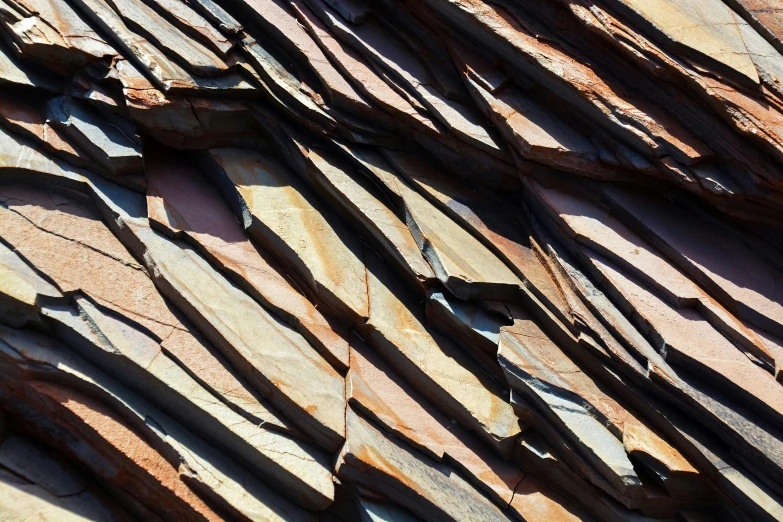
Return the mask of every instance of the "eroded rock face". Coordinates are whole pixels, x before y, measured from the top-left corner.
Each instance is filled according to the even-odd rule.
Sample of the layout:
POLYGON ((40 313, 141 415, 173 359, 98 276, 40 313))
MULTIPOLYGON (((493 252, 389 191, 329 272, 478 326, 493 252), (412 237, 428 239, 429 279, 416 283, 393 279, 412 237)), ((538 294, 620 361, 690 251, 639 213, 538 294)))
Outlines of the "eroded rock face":
POLYGON ((783 520, 783 8, 771 0, 378 0, 0 0, 0 521, 51 521, 524 521, 783 520))

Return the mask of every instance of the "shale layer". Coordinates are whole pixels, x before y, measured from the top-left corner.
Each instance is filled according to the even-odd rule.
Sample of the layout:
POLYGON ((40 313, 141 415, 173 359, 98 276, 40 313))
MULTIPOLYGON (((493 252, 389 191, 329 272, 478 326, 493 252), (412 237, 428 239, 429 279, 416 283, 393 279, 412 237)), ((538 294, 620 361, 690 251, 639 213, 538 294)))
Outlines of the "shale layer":
POLYGON ((29 521, 476 521, 783 521, 783 6, 774 0, 0 0, 0 521, 29 521))

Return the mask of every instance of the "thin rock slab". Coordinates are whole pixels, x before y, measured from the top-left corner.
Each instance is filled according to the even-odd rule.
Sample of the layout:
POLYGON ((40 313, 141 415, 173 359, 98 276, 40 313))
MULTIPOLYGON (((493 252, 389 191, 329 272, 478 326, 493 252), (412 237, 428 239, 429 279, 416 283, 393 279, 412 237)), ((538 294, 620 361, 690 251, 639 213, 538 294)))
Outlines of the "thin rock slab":
MULTIPOLYGON (((111 310, 152 334, 170 354, 187 367, 198 381, 222 397, 238 412, 257 423, 265 423, 287 432, 289 423, 272 412, 252 388, 234 373, 230 365, 199 335, 183 324, 176 312, 163 299, 146 273, 127 252, 125 248, 95 215, 95 210, 84 202, 72 199, 74 192, 68 197, 56 192, 48 193, 37 189, 3 185, 0 190, 10 202, 9 209, 0 208, 4 218, 0 227, 0 237, 16 248, 16 254, 34 265, 38 271, 48 276, 57 287, 53 288, 39 277, 24 270, 19 261, 12 260, 32 290, 42 290, 37 298, 28 295, 27 299, 39 300, 41 296, 58 297, 60 293, 69 294, 81 291, 99 304, 111 310), (117 281, 122 281, 123 292, 117 292, 117 281)), ((89 184, 88 180, 73 172, 62 170, 34 149, 26 148, 19 151, 37 166, 39 174, 48 168, 53 176, 48 181, 58 184, 84 186, 89 184)), ((4 151, 11 154, 13 149, 7 146, 4 151)))
POLYGON ((503 192, 516 189, 520 184, 520 178, 516 168, 512 165, 460 140, 449 133, 434 133, 429 130, 422 130, 412 127, 409 134, 411 139, 409 147, 412 150, 431 157, 458 176, 468 182, 503 192))
POLYGON ((335 329, 313 304, 290 284, 277 264, 268 254, 250 242, 228 206, 197 169, 188 164, 182 156, 172 156, 173 151, 163 150, 148 152, 146 162, 148 212, 152 226, 161 228, 164 233, 174 237, 184 236, 224 271, 240 286, 268 309, 277 314, 304 336, 337 370, 344 371, 348 366, 348 343, 341 332, 335 329))
POLYGON ((252 15, 252 19, 265 29, 267 35, 274 39, 303 65, 311 69, 320 83, 328 105, 364 118, 373 118, 374 108, 361 96, 341 73, 332 65, 316 42, 300 24, 294 14, 286 8, 281 0, 245 0, 245 4, 252 15))
POLYGON ((562 190, 544 188, 536 183, 529 183, 531 196, 535 193, 545 210, 566 234, 552 228, 553 233, 560 236, 564 243, 571 242, 571 250, 589 266, 591 261, 580 249, 587 247, 610 259, 662 296, 675 307, 685 310, 689 308, 697 310, 717 329, 738 345, 740 349, 759 362, 773 374, 776 369, 776 361, 763 340, 723 306, 712 298, 699 286, 678 270, 648 243, 616 218, 589 201, 562 190))
POLYGON ((368 316, 367 286, 365 269, 360 256, 358 240, 337 218, 330 216, 328 210, 296 175, 272 157, 248 149, 211 149, 209 153, 210 169, 224 194, 231 203, 235 213, 240 216, 249 235, 278 259, 285 271, 297 275, 304 285, 304 290, 335 313, 352 324, 364 321, 368 316))
POLYGON ((290 113, 296 120, 308 127, 316 129, 319 134, 328 131, 338 130, 351 132, 346 129, 340 127, 340 123, 335 119, 336 113, 327 113, 328 109, 319 95, 295 76, 274 56, 254 38, 246 35, 241 42, 247 58, 246 63, 252 67, 252 72, 267 91, 266 94, 273 99, 278 108, 290 113))
POLYGON ((42 179, 57 179, 61 181, 60 185, 67 188, 78 187, 85 182, 84 176, 87 172, 61 160, 46 154, 41 147, 0 125, 0 168, 4 180, 15 181, 23 179, 27 184, 42 179))
POLYGON ((487 313, 480 305, 472 301, 464 301, 451 298, 437 289, 432 289, 427 291, 426 308, 426 317, 428 325, 436 329, 443 335, 457 343, 477 365, 484 372, 502 387, 506 387, 505 377, 497 361, 497 345, 500 329, 507 323, 494 314, 487 313))
POLYGON ((653 344, 666 353, 670 364, 697 371, 710 381, 718 385, 727 393, 741 400, 748 407, 757 411, 766 418, 778 424, 783 413, 783 390, 774 377, 750 360, 707 322, 697 311, 690 309, 676 309, 651 292, 632 277, 599 255, 592 252, 591 258, 607 283, 611 285, 613 297, 624 304, 626 316, 633 313, 638 326, 653 344))
POLYGON ((606 479, 624 495, 633 498, 645 498, 643 485, 626 453, 621 440, 610 430, 605 420, 595 415, 593 407, 553 373, 548 376, 545 364, 535 362, 536 350, 527 351, 529 346, 539 343, 551 343, 539 330, 537 338, 534 332, 521 331, 517 334, 505 330, 501 335, 498 359, 513 387, 538 406, 547 418, 561 430, 606 479))
MULTIPOLYGON (((581 23, 591 28, 600 27, 599 31, 604 31, 605 40, 644 69, 657 68, 660 64, 680 77, 732 127, 752 140, 756 140, 771 152, 779 157, 781 149, 777 111, 770 111, 767 102, 778 103, 782 91, 779 79, 780 63, 783 58, 763 37, 735 14, 736 27, 760 78, 763 87, 753 89, 756 93, 736 88, 730 76, 717 78, 714 74, 706 74, 703 68, 678 57, 636 31, 609 11, 597 7, 588 11, 576 7, 574 11, 581 23)), ((754 151, 746 147, 736 134, 705 114, 700 114, 682 103, 682 110, 672 109, 673 113, 695 121, 692 125, 713 142, 709 145, 722 156, 733 158, 743 165, 741 169, 756 172, 766 179, 777 178, 773 166, 754 151)), ((689 169, 696 182, 690 185, 704 196, 732 199, 733 205, 728 202, 719 206, 725 213, 739 216, 744 213, 738 209, 734 195, 746 191, 754 194, 753 198, 775 199, 772 192, 757 189, 762 185, 744 183, 732 174, 733 168, 722 170, 711 164, 696 165, 689 169)), ((678 93, 665 84, 649 83, 640 90, 654 92, 672 101, 662 105, 680 104, 678 93)))
POLYGON ((346 442, 339 454, 337 464, 337 476, 342 480, 353 482, 382 493, 398 504, 408 506, 414 514, 425 520, 434 522, 459 520, 506 521, 511 519, 458 475, 453 469, 444 464, 439 464, 427 457, 415 453, 382 432, 348 408, 346 415, 347 433, 346 442))
POLYGON ((2 364, 21 386, 3 389, 3 398, 19 400, 15 410, 26 422, 35 426, 41 436, 51 444, 64 450, 114 487, 128 490, 119 497, 127 502, 133 497, 152 510, 167 513, 168 509, 190 510, 208 519, 218 519, 195 492, 232 513, 244 517, 270 517, 273 521, 287 518, 309 520, 312 516, 274 493, 228 457, 202 441, 169 417, 53 339, 28 332, 0 328, 3 343, 2 364), (134 480, 146 487, 128 489, 128 482, 134 480))
POLYGON ((88 156, 70 141, 68 137, 49 122, 42 113, 40 106, 36 106, 32 101, 6 93, 0 101, 0 116, 1 124, 9 131, 39 144, 42 149, 78 167, 89 168, 94 171, 102 172, 102 167, 88 156))
MULTIPOLYGON (((778 100, 783 99, 783 55, 750 25, 738 19, 737 25, 744 43, 756 69, 763 86, 771 92, 765 92, 765 100, 773 101, 776 96, 778 100)), ((762 103, 750 97, 743 97, 734 91, 726 96, 728 104, 735 104, 740 106, 749 113, 757 115, 758 119, 757 125, 765 130, 763 143, 778 154, 781 150, 780 115, 771 112, 765 113, 762 103)), ((735 12, 734 16, 739 17, 735 12)))
POLYGON ((480 187, 474 187, 450 178, 445 169, 440 169, 416 155, 389 149, 381 149, 384 158, 427 199, 471 233, 485 246, 497 255, 525 285, 555 313, 563 308, 562 300, 548 272, 534 252, 534 242, 522 217, 493 191, 480 187))
POLYGON ((405 221, 425 259, 429 262, 437 277, 452 294, 461 299, 515 299, 522 282, 498 257, 457 222, 410 186, 385 159, 373 150, 353 148, 349 151, 350 157, 379 184, 385 189, 387 194, 396 204, 405 217, 405 221))
MULTIPOLYGON (((647 499, 645 495, 636 498, 632 498, 624 494, 606 479, 597 468, 591 464, 576 445, 553 423, 548 420, 530 401, 514 388, 510 389, 510 402, 518 418, 530 428, 523 435, 532 432, 541 436, 561 455, 566 467, 585 484, 591 484, 606 494, 616 503, 630 510, 636 510, 642 508, 647 499)), ((518 465, 547 480, 547 474, 540 471, 533 465, 517 462, 518 465)), ((568 490, 560 491, 569 495, 568 490)), ((556 480, 548 483, 557 484, 556 480)))
POLYGON ((110 75, 116 76, 122 85, 122 92, 129 115, 139 127, 154 135, 157 140, 169 146, 180 149, 242 144, 250 143, 256 146, 261 140, 255 134, 257 127, 248 105, 240 101, 221 98, 207 98, 199 96, 179 96, 164 93, 160 90, 126 59, 117 59, 110 75))
MULTIPOLYGON (((333 452, 342 443, 344 430, 344 387, 342 377, 297 332, 270 313, 213 268, 192 247, 165 238, 142 223, 132 224, 134 235, 143 246, 143 255, 161 291, 188 316, 233 365, 266 399, 319 445, 333 452)), ((328 502, 331 492, 326 490, 319 502, 328 502)))
POLYGON ((50 345, 45 338, 29 338, 29 334, 12 332, 3 327, 0 360, 7 375, 15 375, 17 383, 13 390, 2 387, 0 395, 4 403, 14 402, 13 411, 33 424, 38 435, 67 455, 86 465, 106 483, 114 487, 136 484, 125 503, 132 511, 135 503, 147 504, 152 512, 163 518, 166 514, 202 520, 218 520, 217 516, 181 479, 178 470, 159 453, 135 430, 108 406, 90 396, 60 384, 31 380, 25 383, 22 374, 26 371, 25 358, 24 349, 32 344, 40 351, 50 345))
POLYGON ((308 4, 333 33, 338 38, 350 45, 366 58, 391 75, 394 81, 403 85, 408 92, 414 93, 419 102, 460 140, 508 163, 512 162, 503 144, 498 144, 485 127, 472 108, 447 98, 436 89, 429 77, 429 73, 419 59, 402 44, 396 36, 375 21, 369 20, 360 25, 348 25, 330 8, 320 0, 307 0, 308 4))
POLYGON ((291 0, 291 6, 301 23, 308 29, 327 55, 360 92, 377 107, 389 114, 403 125, 398 132, 406 136, 410 127, 413 140, 412 147, 423 149, 445 163, 459 175, 472 182, 499 188, 510 188, 519 184, 519 179, 512 165, 462 141, 444 127, 435 119, 428 116, 424 107, 415 97, 400 87, 380 69, 372 66, 372 62, 366 59, 349 45, 334 37, 323 22, 307 8, 303 0, 291 0))
POLYGON ((496 357, 500 331, 508 322, 498 315, 485 311, 482 306, 472 301, 464 301, 453 299, 447 294, 437 289, 428 290, 427 301, 427 321, 438 327, 444 334, 456 339, 464 346, 484 351, 494 359, 496 357))
POLYGON ((89 203, 53 191, 19 185, 2 185, 0 189, 0 200, 6 206, 0 206, 0 237, 21 256, 57 285, 59 291, 66 294, 81 290, 98 302, 148 329, 160 339, 166 338, 179 324, 143 269, 95 214, 89 203), (125 291, 117 292, 118 281, 123 281, 125 291))
POLYGON ((417 305, 405 295, 405 291, 378 258, 367 255, 371 314, 367 323, 355 327, 361 336, 378 352, 390 366, 416 390, 437 405, 439 409, 457 420, 502 455, 508 455, 514 439, 520 430, 510 406, 502 398, 500 389, 480 372, 468 357, 446 338, 430 331, 421 321, 420 314, 416 314, 417 305))
POLYGON ((550 484, 555 485, 556 490, 578 503, 583 509, 592 515, 598 520, 607 520, 629 522, 650 522, 654 520, 643 516, 636 511, 625 508, 594 486, 588 483, 576 474, 572 468, 557 455, 544 439, 540 433, 530 430, 519 437, 517 445, 515 449, 513 461, 550 484))
POLYGON ((433 123, 424 115, 420 114, 408 100, 394 89, 366 62, 362 56, 350 47, 334 37, 323 23, 312 12, 305 4, 304 0, 289 0, 291 8, 300 23, 305 27, 324 53, 362 96, 371 102, 373 106, 384 111, 404 124, 419 126, 439 132, 433 123))
POLYGON ((201 77, 213 77, 225 74, 229 68, 228 64, 210 50, 185 34, 146 4, 138 0, 112 0, 111 6, 118 15, 139 35, 147 39, 157 48, 182 67, 194 74, 201 77))
POLYGON ((738 503, 757 520, 762 520, 770 522, 777 521, 783 518, 783 500, 749 473, 742 473, 735 468, 729 467, 720 471, 717 480, 722 489, 728 493, 740 492, 741 498, 738 503))
POLYGON ((698 158, 706 153, 704 146, 680 125, 662 125, 657 117, 649 115, 635 106, 632 98, 619 92, 587 65, 576 61, 563 51, 542 38, 538 38, 516 22, 510 14, 501 8, 481 1, 425 0, 417 10, 429 7, 432 11, 430 16, 439 16, 450 24, 452 31, 463 31, 471 35, 477 44, 485 46, 542 88, 546 89, 643 155, 651 157, 673 156, 681 161, 698 158))
MULTIPOLYGON (((594 285, 592 281, 583 273, 560 245, 546 237, 544 239, 550 261, 557 279, 563 283, 557 283, 564 293, 570 295, 576 294, 587 309, 585 316, 590 314, 601 323, 596 326, 590 318, 583 318, 587 325, 603 339, 605 333, 604 343, 611 353, 614 359, 620 361, 624 367, 634 374, 646 376, 650 373, 667 373, 668 365, 660 353, 656 350, 611 301, 607 295, 594 285)), ((581 308, 577 303, 568 305, 577 313, 576 308, 581 308)), ((537 226, 539 236, 545 236, 542 228, 537 226)))
POLYGON ((396 185, 405 205, 406 221, 425 258, 429 261, 439 279, 456 296, 463 299, 513 299, 522 283, 500 259, 457 223, 442 212, 401 180, 396 185))
POLYGON ((776 400, 780 387, 773 377, 754 364, 713 328, 695 311, 674 309, 608 261, 592 252, 592 259, 599 261, 599 279, 619 307, 658 350, 664 346, 672 369, 677 365, 689 372, 697 371, 717 388, 712 387, 695 378, 677 374, 667 376, 651 374, 667 391, 683 400, 691 414, 710 427, 714 433, 770 476, 778 477, 783 469, 783 450, 777 430, 749 410, 777 417, 774 407, 762 406, 759 402, 776 400), (693 365, 700 359, 711 361, 708 366, 693 365), (710 339, 711 343, 703 344, 704 339, 710 339), (706 368, 712 373, 704 374, 706 368))
POLYGON ((208 341, 192 327, 176 329, 165 339, 160 344, 164 351, 182 367, 188 371, 199 383, 221 399, 232 409, 256 425, 297 437, 302 437, 301 431, 289 421, 276 412, 269 402, 262 398, 260 393, 254 389, 208 341))
MULTIPOLYGON (((334 207, 348 222, 353 223, 363 240, 370 241, 374 248, 386 255, 417 289, 426 288, 436 283, 435 274, 422 256, 414 239, 396 212, 396 208, 381 189, 355 169, 353 165, 290 126, 280 124, 267 117, 265 124, 268 132, 272 135, 287 163, 299 176, 307 181, 314 192, 318 193, 326 203, 334 207)), ((334 143, 350 156, 356 154, 354 146, 336 139, 334 143)))
MULTIPOLYGON (((780 473, 780 458, 783 453, 776 430, 745 409, 750 403, 743 401, 742 405, 733 398, 729 398, 714 389, 703 391, 704 383, 672 366, 675 362, 683 364, 676 355, 664 363, 650 359, 648 354, 654 353, 653 346, 660 351, 664 346, 663 341, 631 304, 635 295, 633 291, 625 297, 628 288, 617 290, 607 284, 608 278, 599 271, 590 273, 608 294, 592 293, 589 285, 584 288, 591 297, 584 302, 596 305, 592 308, 607 327, 632 346, 644 347, 644 343, 651 345, 638 353, 648 359, 650 380, 659 386, 652 389, 653 393, 663 393, 674 401, 681 400, 682 407, 692 416, 711 428, 714 433, 773 477, 780 473), (629 336, 633 332, 638 328, 639 333, 629 336)), ((752 363, 700 317, 696 320, 693 324, 707 329, 708 337, 717 341, 716 349, 733 350, 724 352, 733 360, 756 371, 764 371, 752 363)), ((648 381, 634 376, 634 372, 625 372, 639 385, 650 389, 648 381)), ((634 397, 633 388, 623 384, 621 388, 624 397, 630 399, 634 397)), ((645 410, 648 401, 642 399, 634 402, 636 409, 645 410)), ((603 372, 609 383, 618 378, 620 374, 603 372)), ((598 254, 590 253, 585 259, 589 267, 593 265, 593 258, 598 254)), ((723 390, 734 387, 724 379, 719 386, 723 390)), ((712 356, 706 356, 710 362, 704 369, 715 366, 712 356)), ((583 282, 587 279, 582 276, 573 278, 583 282)), ((698 312, 686 309, 685 313, 693 312, 698 317, 698 312)), ((692 372, 695 366, 689 365, 687 370, 692 372)), ((704 350, 699 343, 695 348, 704 350)), ((693 458, 693 453, 688 453, 688 458, 693 458)), ((672 436, 672 432, 666 431, 667 436, 672 436)), ((617 273, 623 273, 616 266, 617 273)), ((667 324, 673 324, 671 317, 667 324)), ((769 388, 773 393, 777 388, 769 388)))
POLYGON ((395 435, 438 461, 444 461, 460 469, 474 485, 482 489, 502 508, 510 505, 510 510, 521 520, 568 520, 576 517, 577 510, 560 502, 547 488, 515 467, 503 461, 483 447, 483 443, 460 427, 451 423, 447 417, 428 404, 426 400, 408 386, 368 347, 357 338, 352 345, 352 366, 348 376, 348 395, 351 406, 364 414, 395 435))
MULTIPOLYGON (((309 147, 292 136, 292 145, 304 161, 304 174, 320 192, 328 194, 335 203, 341 207, 346 215, 362 225, 367 234, 375 240, 387 257, 395 262, 397 268, 411 280, 425 288, 432 285, 436 280, 434 273, 423 257, 413 237, 405 224, 389 206, 389 202, 384 200, 384 195, 368 180, 334 155, 309 147)), ((337 144, 345 149, 350 149, 349 145, 342 143, 337 144)))
MULTIPOLYGON (((650 367, 649 359, 641 363, 616 339, 614 334, 594 315, 592 311, 585 303, 586 299, 579 292, 579 286, 575 289, 569 273, 561 266, 565 264, 562 253, 554 249, 552 243, 548 242, 549 251, 541 253, 542 257, 549 267, 559 289, 562 293, 569 313, 574 323, 580 330, 577 336, 577 342, 600 360, 618 362, 623 370, 640 379, 646 378, 650 367)), ((650 352, 658 356, 655 362, 660 362, 662 367, 667 366, 658 353, 650 347, 650 352)), ((585 362, 576 354, 571 351, 570 356, 576 356, 580 361, 585 362)))
POLYGON ((598 149, 587 136, 572 127, 540 103, 535 102, 529 94, 515 84, 499 70, 475 52, 455 45, 453 52, 454 56, 465 64, 464 80, 474 100, 488 119, 494 123, 506 139, 523 158, 564 170, 594 177, 614 177, 617 169, 603 161, 598 149))
POLYGON ((235 47, 235 43, 225 36, 186 2, 175 0, 154 0, 155 4, 167 14, 168 21, 209 49, 218 54, 220 58, 225 58, 235 47))
POLYGON ((347 377, 347 393, 350 406, 376 422, 386 430, 438 461, 445 461, 460 468, 475 485, 488 493, 495 502, 501 506, 507 505, 512 499, 514 488, 526 476, 519 469, 509 465, 485 447, 483 442, 458 425, 452 424, 448 417, 430 405, 428 401, 397 376, 370 347, 355 336, 351 340, 352 365, 347 377))
MULTIPOLYGON (((706 499, 713 499, 716 493, 721 492, 747 512, 760 519, 769 519, 769 513, 779 511, 782 505, 780 497, 758 478, 758 470, 735 452, 715 438, 713 433, 707 433, 706 428, 698 419, 687 416, 670 405, 662 402, 648 394, 639 394, 637 389, 633 401, 639 407, 646 408, 649 416, 658 419, 659 425, 672 440, 676 440, 678 446, 715 483, 715 488, 706 492, 686 487, 686 496, 702 497, 706 499)), ((720 498, 715 499, 715 503, 728 507, 726 502, 720 498)), ((740 508, 731 505, 732 514, 740 508)), ((679 491, 679 497, 684 491, 679 491)), ((724 418, 731 418, 728 414, 724 418)))
MULTIPOLYGON (((176 94, 199 94, 208 93, 225 94, 229 92, 248 93, 256 88, 237 72, 228 71, 224 74, 216 77, 204 77, 193 74, 169 58, 147 39, 131 30, 119 14, 103 0, 76 0, 76 4, 112 41, 123 54, 149 75, 159 89, 167 93, 176 94)), ((211 65, 206 65, 207 70, 211 70, 211 65)))
POLYGON ((18 54, 27 59, 35 59, 54 71, 66 75, 97 60, 115 57, 118 53, 95 32, 73 8, 65 0, 8 0, 3 7, 3 27, 18 54))
POLYGON ((135 135, 131 138, 125 135, 119 128, 76 100, 66 97, 60 97, 52 100, 48 103, 46 112, 47 120, 75 143, 95 161, 114 176, 120 176, 128 174, 137 174, 143 172, 142 151, 135 135))
MULTIPOLYGON (((188 368, 181 367, 161 349, 160 345, 140 331, 107 314, 82 297, 75 296, 76 310, 60 307, 45 308, 43 314, 57 322, 54 333, 93 363, 164 410, 183 424, 232 455, 254 473, 296 501, 313 496, 313 490, 323 489, 323 480, 330 481, 327 456, 309 445, 261 424, 256 424, 238 414, 189 375, 188 368)), ((298 436, 297 430, 288 430, 298 436)))
POLYGON ((627 454, 658 470, 673 481, 698 482, 700 473, 689 460, 671 443, 662 437, 645 418, 627 404, 620 393, 614 393, 597 374, 590 373, 585 364, 581 363, 573 356, 569 356, 550 340, 544 339, 540 331, 530 319, 519 318, 513 326, 504 328, 527 350, 521 352, 517 346, 515 353, 523 364, 519 369, 526 373, 543 387, 551 389, 553 393, 574 400, 586 409, 586 413, 600 422, 621 442, 627 454))
POLYGON ((752 85, 758 85, 759 81, 758 75, 742 39, 738 25, 743 22, 727 5, 720 1, 673 2, 661 0, 653 4, 636 0, 612 0, 607 3, 625 18, 634 22, 655 40, 679 53, 703 63, 722 74, 729 75, 752 85))
POLYGON ((448 50, 446 43, 435 27, 418 18, 410 7, 392 0, 382 0, 372 7, 375 18, 387 27, 391 27, 404 43, 424 64, 430 74, 434 87, 446 97, 464 104, 470 104, 470 99, 459 76, 458 68, 453 62, 448 50))
POLYGON ((778 289, 777 281, 781 278, 781 274, 760 256, 737 240, 738 233, 696 212, 689 212, 662 198, 613 187, 606 187, 602 192, 604 198, 621 219, 640 233, 731 310, 741 317, 778 336, 783 335, 783 291, 778 289))

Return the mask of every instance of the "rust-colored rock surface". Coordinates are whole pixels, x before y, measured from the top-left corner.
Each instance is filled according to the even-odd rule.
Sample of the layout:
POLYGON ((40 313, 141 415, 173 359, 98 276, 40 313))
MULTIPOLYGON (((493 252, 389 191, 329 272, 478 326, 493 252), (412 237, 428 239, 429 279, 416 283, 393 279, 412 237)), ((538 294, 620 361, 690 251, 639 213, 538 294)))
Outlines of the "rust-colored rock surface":
POLYGON ((253 521, 362 522, 783 521, 783 4, 770 0, 0 0, 0 522, 253 521))

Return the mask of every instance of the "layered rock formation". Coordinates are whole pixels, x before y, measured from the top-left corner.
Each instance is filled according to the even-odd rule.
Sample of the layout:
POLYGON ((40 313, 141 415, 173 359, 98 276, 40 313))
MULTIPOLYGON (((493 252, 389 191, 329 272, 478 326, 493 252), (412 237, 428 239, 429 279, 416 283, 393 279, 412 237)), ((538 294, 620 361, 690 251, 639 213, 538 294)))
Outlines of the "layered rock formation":
POLYGON ((783 521, 783 7, 771 0, 88 0, 0 0, 0 482, 0 521, 120 521, 622 521, 783 521))

